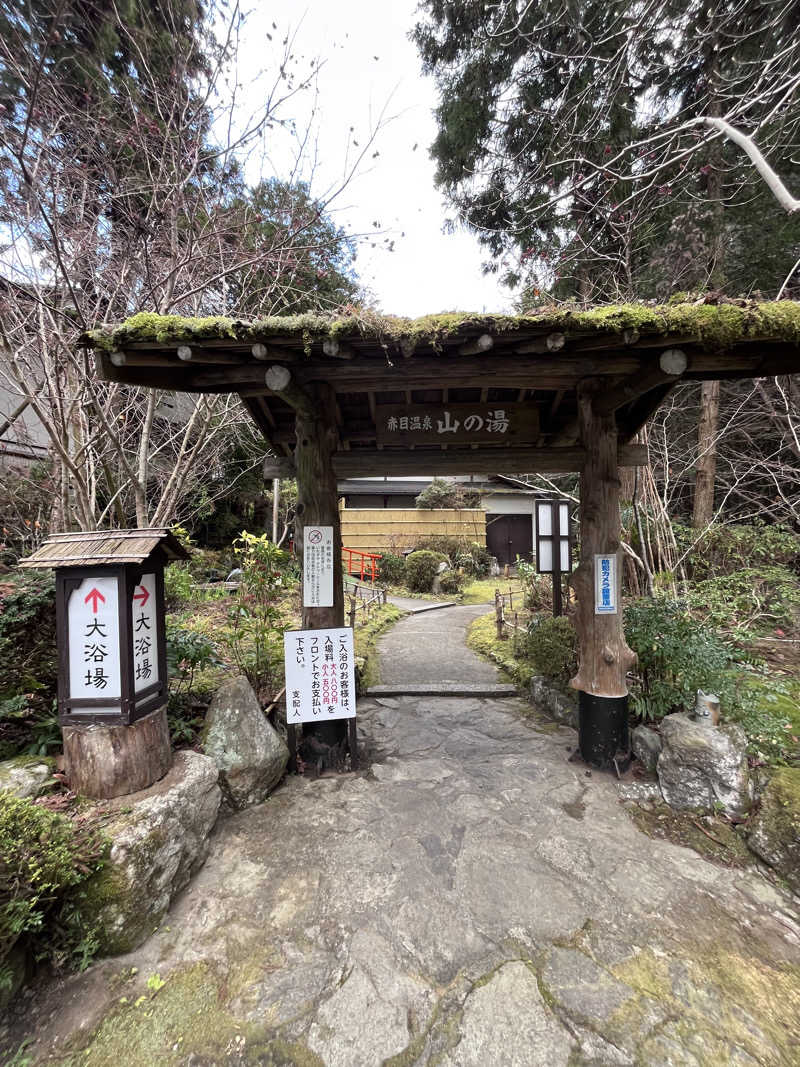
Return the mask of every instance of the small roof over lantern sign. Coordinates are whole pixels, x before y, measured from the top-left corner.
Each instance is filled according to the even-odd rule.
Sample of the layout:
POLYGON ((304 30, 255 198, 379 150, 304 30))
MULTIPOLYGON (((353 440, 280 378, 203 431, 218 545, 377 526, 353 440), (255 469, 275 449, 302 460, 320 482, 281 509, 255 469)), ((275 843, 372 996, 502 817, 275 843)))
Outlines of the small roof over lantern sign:
POLYGON ((56 616, 59 653, 58 704, 60 724, 131 724, 163 705, 167 698, 167 684, 163 566, 171 560, 188 559, 190 555, 167 529, 144 529, 82 532, 52 535, 34 554, 20 563, 23 568, 54 568, 56 580, 56 616))

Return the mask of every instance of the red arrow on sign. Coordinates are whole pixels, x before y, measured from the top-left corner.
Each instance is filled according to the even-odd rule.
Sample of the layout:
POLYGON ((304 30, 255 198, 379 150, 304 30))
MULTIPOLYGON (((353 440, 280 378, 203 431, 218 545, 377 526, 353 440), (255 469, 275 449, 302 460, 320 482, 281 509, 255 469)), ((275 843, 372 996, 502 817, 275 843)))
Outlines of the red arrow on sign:
POLYGON ((138 592, 134 593, 133 598, 134 601, 141 601, 142 608, 146 604, 150 596, 148 590, 143 586, 138 587, 138 592))
POLYGON ((94 587, 87 595, 84 602, 88 604, 91 600, 93 613, 97 614, 98 608, 98 602, 105 603, 105 597, 94 587))

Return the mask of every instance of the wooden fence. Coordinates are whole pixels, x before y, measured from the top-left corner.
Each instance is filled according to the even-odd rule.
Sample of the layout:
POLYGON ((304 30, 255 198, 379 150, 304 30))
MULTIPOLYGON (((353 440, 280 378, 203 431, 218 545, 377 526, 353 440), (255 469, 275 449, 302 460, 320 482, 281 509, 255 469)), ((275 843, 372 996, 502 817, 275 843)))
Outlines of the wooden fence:
POLYGON ((486 513, 480 509, 349 509, 341 506, 340 511, 342 534, 342 543, 350 548, 375 553, 401 553, 403 549, 413 547, 421 538, 433 536, 459 536, 486 546, 486 513))

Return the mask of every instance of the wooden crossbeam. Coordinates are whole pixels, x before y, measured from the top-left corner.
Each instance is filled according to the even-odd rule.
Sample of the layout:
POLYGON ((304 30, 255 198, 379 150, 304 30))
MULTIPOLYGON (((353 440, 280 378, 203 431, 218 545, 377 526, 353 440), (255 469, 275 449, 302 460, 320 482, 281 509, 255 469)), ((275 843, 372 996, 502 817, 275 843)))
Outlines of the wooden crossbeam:
MULTIPOLYGON (((567 473, 580 471, 586 462, 586 451, 582 448, 473 449, 440 451, 420 449, 396 452, 359 449, 333 454, 333 467, 338 478, 380 475, 401 476, 444 474, 497 473, 567 473)), ((618 466, 637 466, 647 463, 647 449, 640 445, 625 445, 618 449, 618 466)), ((291 462, 277 458, 265 461, 265 477, 294 477, 294 466, 291 462)))

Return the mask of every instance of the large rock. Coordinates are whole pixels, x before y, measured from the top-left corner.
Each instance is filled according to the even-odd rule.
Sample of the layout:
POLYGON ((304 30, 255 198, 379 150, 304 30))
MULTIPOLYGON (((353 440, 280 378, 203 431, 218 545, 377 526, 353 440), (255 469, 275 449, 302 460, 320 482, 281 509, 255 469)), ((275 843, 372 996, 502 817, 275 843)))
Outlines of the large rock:
POLYGON ((18 797, 25 799, 34 799, 46 792, 52 787, 55 761, 49 758, 26 756, 22 756, 0 762, 0 791, 7 791, 18 797))
POLYGON ((543 676, 535 676, 531 677, 530 688, 531 701, 551 716, 555 720, 574 729, 578 729, 578 708, 576 699, 566 694, 553 684, 551 680, 543 676))
POLYGON ((658 758, 662 749, 662 739, 657 732, 646 726, 640 725, 631 732, 631 746, 634 756, 650 774, 656 774, 658 758))
POLYGON ((795 892, 800 893, 800 767, 783 767, 775 771, 761 799, 760 809, 755 817, 748 841, 749 847, 783 876, 795 892))
POLYGON ((264 715, 254 691, 245 677, 240 676, 225 683, 215 695, 207 712, 203 738, 204 752, 213 759, 219 770, 220 781, 227 803, 236 810, 262 802, 284 775, 289 756, 288 748, 264 715))
POLYGON ((664 718, 661 725, 662 750, 657 763, 658 778, 664 800, 673 808, 710 811, 720 804, 726 811, 741 814, 749 810, 753 798, 746 755, 746 735, 737 724, 726 724, 715 729, 698 724, 681 712, 664 718))
POLYGON ((101 954, 112 955, 128 952, 143 942, 159 923, 174 897, 201 867, 208 853, 210 833, 216 821, 221 799, 217 767, 211 758, 192 751, 179 751, 166 777, 148 789, 105 803, 103 808, 118 812, 102 829, 112 842, 106 866, 78 891, 78 904, 89 920, 96 919, 101 954))

